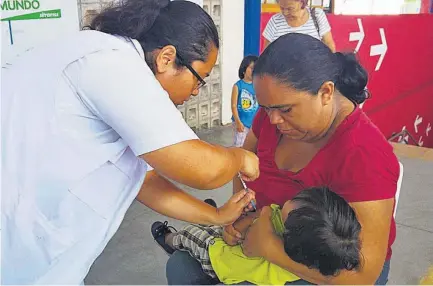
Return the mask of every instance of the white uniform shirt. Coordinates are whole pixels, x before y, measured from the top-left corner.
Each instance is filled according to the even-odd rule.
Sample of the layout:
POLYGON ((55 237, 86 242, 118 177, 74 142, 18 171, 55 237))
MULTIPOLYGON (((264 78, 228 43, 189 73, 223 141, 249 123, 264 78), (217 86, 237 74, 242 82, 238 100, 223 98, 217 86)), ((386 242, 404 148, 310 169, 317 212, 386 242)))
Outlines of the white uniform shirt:
POLYGON ((197 139, 146 64, 143 58, 143 51, 138 43, 92 31, 79 33, 43 49, 37 49, 21 56, 17 63, 4 70, 2 76, 2 246, 2 284, 78 284, 82 282, 94 260, 98 257, 118 228, 128 208, 137 195, 146 173, 147 164, 136 156, 186 140, 197 139))

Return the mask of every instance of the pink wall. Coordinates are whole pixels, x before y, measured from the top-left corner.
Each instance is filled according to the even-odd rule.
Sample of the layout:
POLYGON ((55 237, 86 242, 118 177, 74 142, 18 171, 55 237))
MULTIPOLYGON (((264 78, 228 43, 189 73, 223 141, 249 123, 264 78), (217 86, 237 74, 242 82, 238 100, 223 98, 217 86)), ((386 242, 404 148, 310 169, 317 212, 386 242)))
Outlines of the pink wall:
POLYGON ((432 0, 422 0, 421 3, 421 8, 420 12, 423 13, 430 13, 430 9, 432 4, 432 0))

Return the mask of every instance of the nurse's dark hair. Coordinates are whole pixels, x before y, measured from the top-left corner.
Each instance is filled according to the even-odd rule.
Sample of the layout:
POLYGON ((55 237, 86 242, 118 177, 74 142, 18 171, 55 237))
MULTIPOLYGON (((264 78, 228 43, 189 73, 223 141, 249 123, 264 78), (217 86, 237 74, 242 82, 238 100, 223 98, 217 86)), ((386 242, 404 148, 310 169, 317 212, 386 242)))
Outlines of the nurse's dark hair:
POLYGON ((291 201, 294 205, 294 209, 289 213, 285 223, 284 244, 285 252, 292 260, 317 270, 323 275, 328 276, 338 275, 341 270, 354 270, 359 269, 361 262, 361 255, 360 251, 361 247, 360 236, 361 226, 357 219, 355 212, 343 198, 336 194, 326 187, 315 187, 301 191, 291 201))
POLYGON ((278 81, 298 90, 307 92, 316 95, 325 81, 330 81, 334 83, 337 90, 344 96, 355 103, 360 104, 370 97, 370 94, 366 88, 368 77, 367 71, 362 67, 354 53, 333 53, 323 42, 304 34, 291 33, 282 36, 268 46, 259 58, 255 65, 253 76, 258 77, 266 75, 270 76, 278 81))
POLYGON ((110 6, 105 9, 93 19, 88 28, 110 34, 132 38, 137 40, 141 45, 146 55, 146 61, 151 69, 155 72, 155 63, 152 51, 171 44, 175 47, 183 62, 177 56, 176 63, 179 66, 190 64, 195 60, 206 61, 209 53, 212 46, 219 48, 219 39, 216 27, 210 16, 199 6, 189 1, 147 0, 124 0, 110 6))
POLYGON ((240 79, 244 79, 245 73, 247 69, 251 63, 257 61, 258 57, 254 55, 248 55, 246 56, 245 56, 241 63, 239 68, 238 73, 240 79))

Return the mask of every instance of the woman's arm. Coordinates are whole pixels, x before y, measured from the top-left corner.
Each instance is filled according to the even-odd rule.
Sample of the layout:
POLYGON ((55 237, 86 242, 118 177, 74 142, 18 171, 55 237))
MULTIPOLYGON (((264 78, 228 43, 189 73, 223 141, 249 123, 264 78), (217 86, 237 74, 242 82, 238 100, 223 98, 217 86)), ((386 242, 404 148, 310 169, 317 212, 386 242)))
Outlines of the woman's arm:
POLYGON ((273 233, 272 224, 270 220, 271 211, 267 208, 262 210, 262 214, 257 222, 251 226, 243 245, 244 253, 249 256, 263 256, 269 261, 295 274, 303 279, 316 284, 374 284, 376 280, 379 276, 385 261, 387 251, 389 235, 394 199, 388 199, 386 200, 355 203, 351 204, 355 211, 362 227, 361 234, 361 254, 363 258, 363 262, 361 268, 357 271, 342 271, 339 275, 327 277, 322 275, 316 270, 311 269, 290 259, 286 254, 284 250, 283 242, 273 233))
POLYGON ((265 29, 263 31, 262 36, 263 36, 265 40, 264 45, 264 49, 266 49, 270 43, 271 41, 276 39, 275 35, 277 32, 277 27, 275 23, 274 19, 277 14, 271 17, 266 25, 265 29))
POLYGON ((315 9, 316 16, 317 20, 317 22, 322 40, 322 42, 328 46, 331 50, 333 52, 337 51, 336 50, 335 44, 332 35, 331 31, 331 27, 328 21, 327 17, 325 13, 322 9, 315 9))
POLYGON ((327 32, 322 38, 322 42, 328 46, 331 50, 331 51, 335 53, 336 52, 336 48, 331 31, 329 32, 327 32))
POLYGON ((224 225, 232 223, 238 219, 242 213, 244 209, 254 197, 254 193, 241 192, 230 198, 228 202, 221 207, 217 209, 190 195, 182 191, 173 184, 158 174, 154 170, 146 173, 145 179, 136 199, 150 208, 163 215, 191 223, 204 224, 224 225))
POLYGON ((214 189, 227 183, 240 172, 244 175, 244 179, 249 180, 254 180, 259 176, 258 163, 258 159, 255 154, 246 151, 240 148, 226 148, 216 145, 212 145, 200 140, 189 140, 147 153, 141 156, 144 160, 156 170, 160 174, 180 183, 199 189, 214 189))
POLYGON ((126 50, 111 50, 89 55, 79 61, 79 64, 71 65, 65 70, 64 77, 77 92, 89 111, 115 131, 136 156, 140 156, 160 174, 183 184, 200 189, 213 189, 229 182, 240 171, 247 180, 253 180, 258 177, 258 160, 255 155, 238 148, 225 148, 209 144, 199 140, 192 130, 188 126, 166 92, 145 64, 137 60, 137 54, 126 50), (116 78, 116 81, 106 80, 116 78))

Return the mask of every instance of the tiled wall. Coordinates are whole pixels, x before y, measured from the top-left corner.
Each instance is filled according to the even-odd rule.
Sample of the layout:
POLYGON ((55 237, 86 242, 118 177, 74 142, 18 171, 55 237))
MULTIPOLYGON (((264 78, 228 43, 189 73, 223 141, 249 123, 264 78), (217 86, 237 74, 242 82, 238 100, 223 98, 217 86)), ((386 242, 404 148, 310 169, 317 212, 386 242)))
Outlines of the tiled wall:
MULTIPOLYGON (((217 62, 209 78, 206 79, 207 85, 201 89, 197 97, 193 97, 178 109, 184 114, 184 117, 189 126, 196 130, 203 129, 207 129, 221 125, 221 101, 222 97, 221 88, 221 63, 218 56, 217 62)), ((215 23, 220 37, 221 39, 221 8, 222 0, 203 0, 203 9, 211 16, 215 23)))
MULTIPOLYGON (((222 95, 221 90, 221 64, 218 57, 217 62, 209 78, 206 79, 207 85, 201 89, 198 96, 192 98, 183 105, 178 107, 189 126, 196 130, 203 129, 208 129, 212 127, 221 125, 221 99, 222 95)), ((100 11, 104 7, 111 4, 113 0, 78 0, 78 5, 81 17, 80 22, 81 27, 82 27, 89 23, 94 15, 100 11)), ((222 0, 203 0, 203 9, 212 17, 217 27, 221 39, 221 6, 222 0)))

